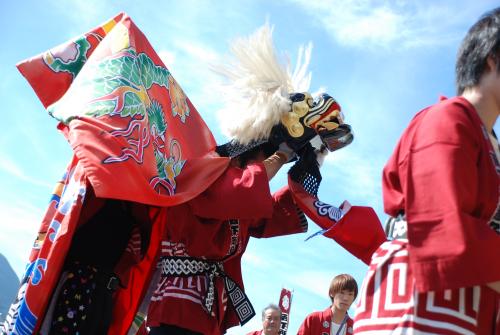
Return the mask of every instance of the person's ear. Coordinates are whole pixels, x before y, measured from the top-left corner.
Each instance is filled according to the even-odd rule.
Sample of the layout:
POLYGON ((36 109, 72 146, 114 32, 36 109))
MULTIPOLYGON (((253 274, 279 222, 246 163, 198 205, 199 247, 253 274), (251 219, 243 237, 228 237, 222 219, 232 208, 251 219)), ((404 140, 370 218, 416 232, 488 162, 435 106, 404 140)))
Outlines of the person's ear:
POLYGON ((498 64, 497 63, 497 62, 493 56, 489 55, 486 60, 486 65, 487 71, 492 71, 496 72, 498 64))

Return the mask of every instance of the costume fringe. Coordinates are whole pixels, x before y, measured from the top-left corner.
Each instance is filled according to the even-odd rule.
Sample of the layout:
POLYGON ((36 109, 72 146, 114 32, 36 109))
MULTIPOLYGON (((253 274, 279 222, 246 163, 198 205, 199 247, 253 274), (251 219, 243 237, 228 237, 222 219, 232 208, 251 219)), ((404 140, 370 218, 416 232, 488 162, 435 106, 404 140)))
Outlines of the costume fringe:
POLYGON ((212 66, 213 70, 221 75, 227 80, 227 84, 221 87, 222 94, 225 101, 224 107, 218 114, 224 133, 228 136, 245 145, 253 141, 267 139, 273 126, 279 123, 282 115, 291 110, 290 92, 304 92, 309 89, 311 74, 308 70, 311 55, 312 43, 299 47, 298 60, 294 71, 291 75, 289 60, 285 64, 279 59, 272 40, 272 28, 266 23, 250 36, 237 38, 231 45, 231 49, 234 59, 229 63, 212 66))

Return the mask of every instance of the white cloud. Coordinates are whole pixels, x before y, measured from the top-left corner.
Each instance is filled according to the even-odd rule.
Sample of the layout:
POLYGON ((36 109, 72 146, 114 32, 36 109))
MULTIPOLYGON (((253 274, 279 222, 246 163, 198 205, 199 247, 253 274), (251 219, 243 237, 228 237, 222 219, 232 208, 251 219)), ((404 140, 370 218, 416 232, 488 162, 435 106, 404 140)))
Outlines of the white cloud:
MULTIPOLYGON (((196 88, 196 94, 201 96, 203 101, 210 101, 215 95, 211 90, 218 81, 218 76, 210 70, 210 65, 219 62, 221 58, 220 54, 214 49, 199 40, 187 41, 180 39, 174 41, 172 45, 176 56, 176 62, 175 66, 171 67, 167 64, 174 76, 181 86, 186 86, 192 88, 196 88)), ((189 98, 193 99, 191 94, 189 98)))
POLYGON ((462 23, 470 18, 470 11, 465 11, 459 5, 436 1, 423 3, 392 0, 381 1, 365 0, 328 0, 322 1, 292 0, 302 7, 339 43, 346 46, 365 48, 407 48, 437 45, 442 45, 461 38, 463 31, 455 29, 462 23))
POLYGON ((256 268, 260 268, 265 267, 268 262, 268 261, 262 258, 259 253, 254 252, 250 251, 246 251, 243 255, 242 260, 243 263, 247 264, 256 268))
POLYGON ((330 282, 332 278, 332 271, 307 271, 305 272, 297 272, 291 280, 295 288, 300 288, 321 298, 324 298, 327 294, 330 282))
POLYGON ((23 181, 33 185, 44 187, 49 189, 53 186, 51 184, 46 182, 35 179, 26 174, 14 161, 9 158, 9 155, 2 155, 2 159, 0 161, 0 170, 23 181))
MULTIPOLYGON (((345 192, 341 194, 354 205, 359 205, 355 202, 362 202, 363 205, 369 204, 373 207, 377 200, 381 199, 381 173, 383 165, 381 157, 368 156, 360 150, 346 148, 326 157, 323 167, 321 169, 322 175, 325 181, 325 184, 320 187, 320 191, 328 191, 330 187, 336 190, 342 187, 345 192), (326 181, 329 181, 328 187, 326 181)), ((340 204, 331 203, 331 205, 337 206, 340 204)), ((328 199, 324 199, 325 203, 330 201, 328 199)))
MULTIPOLYGON (((69 2, 53 1, 48 2, 48 6, 52 7, 60 15, 65 17, 78 27, 67 27, 66 32, 70 31, 71 36, 78 36, 83 33, 104 22, 96 22, 96 18, 100 18, 104 12, 112 6, 105 2, 97 0, 73 0, 69 2), (76 31, 82 27, 83 27, 84 31, 76 31)), ((118 10, 114 14, 118 14, 118 10)))
POLYGON ((36 208, 32 206, 27 202, 11 200, 9 204, 0 203, 0 251, 9 261, 17 275, 20 276, 24 273, 24 268, 28 261, 28 257, 32 243, 36 237, 36 233, 42 219, 43 212, 40 208, 36 208))
POLYGON ((208 64, 209 62, 218 61, 220 57, 218 53, 211 47, 200 41, 187 41, 182 39, 175 41, 175 45, 178 49, 182 51, 193 60, 204 64, 208 64))
POLYGON ((200 113, 211 129, 217 131, 218 127, 215 124, 215 110, 221 108, 221 100, 219 94, 216 93, 220 83, 220 77, 214 72, 209 69, 211 65, 220 62, 222 58, 220 53, 216 49, 196 38, 189 41, 182 39, 175 39, 171 42, 168 50, 164 49, 159 53, 169 70, 189 97, 194 106, 200 113), (174 63, 170 61, 173 57, 174 63))
POLYGON ((1 170, 19 178, 24 179, 25 177, 24 173, 21 170, 9 157, 10 156, 4 156, 0 162, 0 170, 1 170))
POLYGON ((169 68, 175 64, 176 55, 173 52, 165 50, 160 50, 158 53, 158 55, 163 62, 167 68, 169 68))

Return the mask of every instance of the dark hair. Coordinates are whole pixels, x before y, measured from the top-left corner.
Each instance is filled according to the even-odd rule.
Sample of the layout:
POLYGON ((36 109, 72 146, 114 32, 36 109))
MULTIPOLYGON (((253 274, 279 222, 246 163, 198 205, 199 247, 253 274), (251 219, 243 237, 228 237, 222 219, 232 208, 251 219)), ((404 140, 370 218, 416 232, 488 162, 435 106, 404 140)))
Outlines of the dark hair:
POLYGON ((281 317, 281 311, 279 307, 275 304, 271 304, 273 303, 269 304, 262 310, 262 320, 264 320, 265 314, 266 311, 270 309, 278 311, 280 314, 281 317))
POLYGON ((354 293, 354 299, 356 299, 358 292, 358 288, 357 284, 355 280, 351 275, 347 274, 341 274, 335 277, 334 277, 330 284, 329 291, 330 298, 333 303, 333 296, 337 293, 341 292, 342 290, 353 291, 354 293))
POLYGON ((461 95, 466 88, 477 85, 485 69, 487 58, 491 56, 496 62, 497 72, 500 72, 500 6, 494 9, 485 13, 481 17, 469 30, 462 42, 458 52, 455 70, 456 76, 456 86, 457 94, 461 95))
POLYGON ((243 153, 236 157, 239 161, 239 163, 241 167, 245 167, 248 163, 250 161, 255 159, 261 153, 263 153, 266 158, 270 156, 277 151, 278 147, 268 142, 259 145, 243 153))

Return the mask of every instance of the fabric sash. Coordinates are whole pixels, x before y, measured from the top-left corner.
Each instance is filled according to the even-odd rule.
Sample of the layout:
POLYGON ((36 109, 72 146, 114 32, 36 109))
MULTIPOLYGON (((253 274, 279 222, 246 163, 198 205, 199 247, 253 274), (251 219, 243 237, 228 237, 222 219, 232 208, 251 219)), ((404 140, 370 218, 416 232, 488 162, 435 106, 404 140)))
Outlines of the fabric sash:
POLYGON ((340 335, 342 330, 342 329, 346 323, 348 318, 348 315, 346 314, 340 325, 339 329, 337 330, 336 335, 340 335))
POLYGON ((206 274, 208 275, 209 287, 203 302, 204 307, 208 313, 211 313, 214 301, 216 297, 215 282, 215 277, 222 277, 230 300, 236 313, 241 325, 245 324, 255 315, 255 311, 249 299, 242 288, 224 272, 223 266, 222 262, 216 262, 190 257, 184 257, 168 256, 161 259, 161 265, 162 275, 171 276, 192 276, 206 274))
POLYGON ((407 234, 408 228, 406 218, 403 214, 399 214, 396 218, 392 217, 389 218, 386 223, 386 229, 385 231, 388 238, 389 239, 408 239, 407 234))

